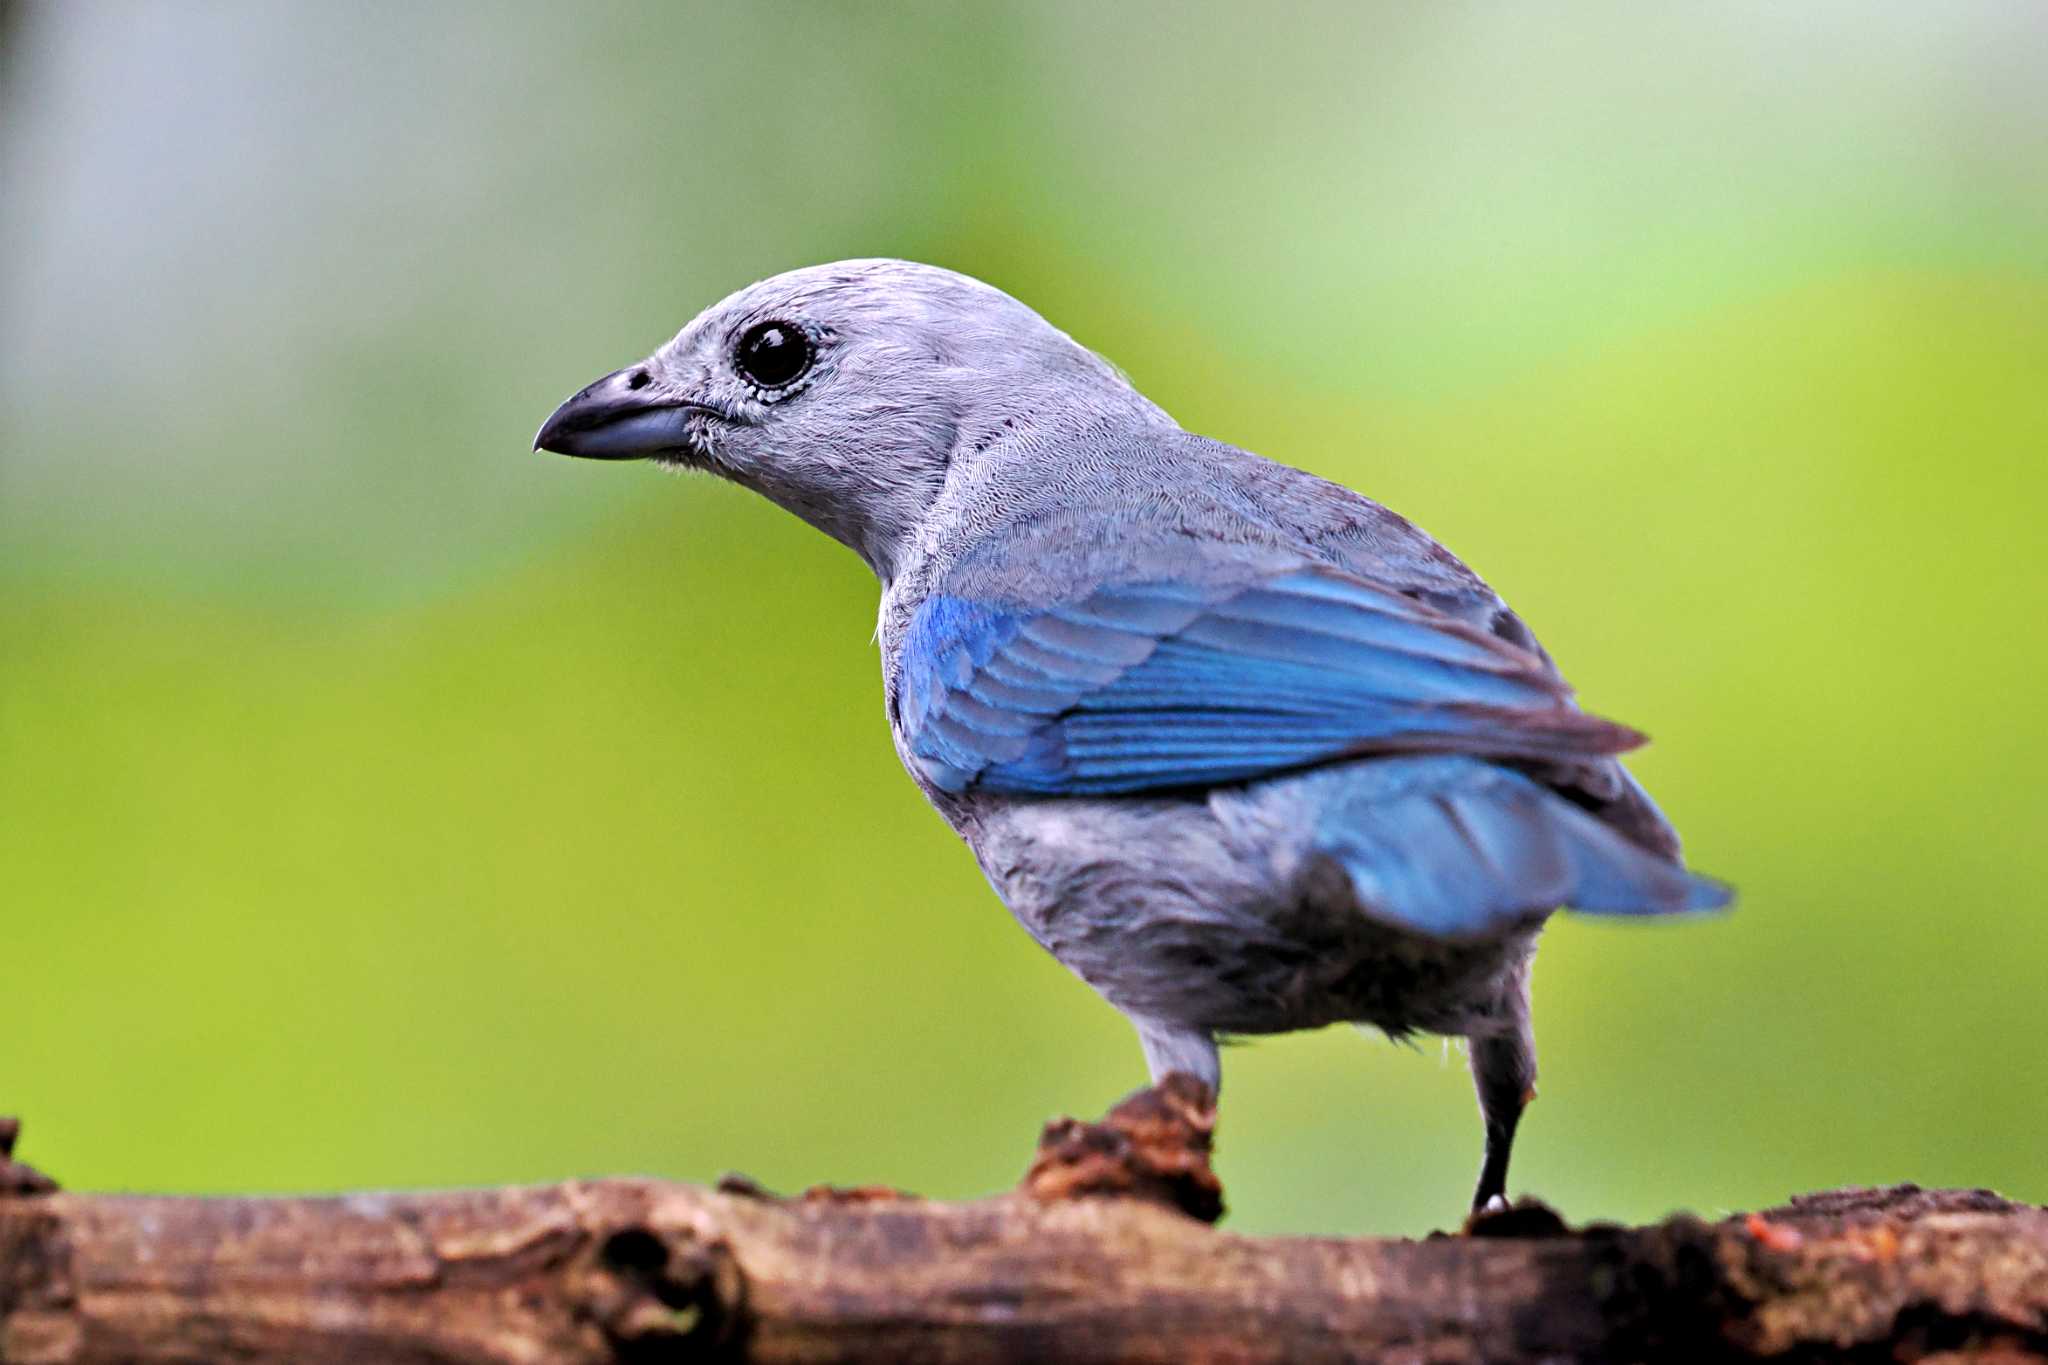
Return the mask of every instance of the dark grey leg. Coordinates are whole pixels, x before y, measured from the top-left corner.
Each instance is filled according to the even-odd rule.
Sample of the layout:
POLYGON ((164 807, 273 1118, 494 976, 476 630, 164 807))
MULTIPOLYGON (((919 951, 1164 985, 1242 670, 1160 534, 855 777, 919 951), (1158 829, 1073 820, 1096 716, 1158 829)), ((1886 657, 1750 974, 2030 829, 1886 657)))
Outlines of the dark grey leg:
POLYGON ((1485 1146, 1482 1168, 1473 1201, 1474 1212, 1485 1209, 1494 1199, 1505 1201, 1507 1171, 1516 1129, 1523 1110, 1535 1095, 1536 1058, 1531 1033, 1525 1019, 1514 1032, 1470 1039, 1470 1063, 1485 1125, 1485 1146))

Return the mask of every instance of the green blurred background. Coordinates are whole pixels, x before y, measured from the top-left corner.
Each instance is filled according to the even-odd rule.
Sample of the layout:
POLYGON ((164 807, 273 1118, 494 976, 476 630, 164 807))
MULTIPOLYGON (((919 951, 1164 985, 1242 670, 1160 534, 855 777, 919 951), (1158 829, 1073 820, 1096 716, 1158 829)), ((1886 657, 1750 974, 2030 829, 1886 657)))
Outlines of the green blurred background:
MULTIPOLYGON (((567 392, 652 349, 704 305, 763 274, 841 256, 901 254, 987 277, 1111 357, 1183 423, 1356 486, 1418 519, 1490 577, 1544 636, 1590 704, 1657 736, 1636 766, 1685 832, 1695 861, 1743 890, 1732 918, 1672 927, 1555 922, 1536 974, 1544 1079, 1511 1182, 1583 1219, 1753 1206, 1810 1186, 1912 1179, 2048 1200, 2048 818, 2042 534, 2048 483, 2048 8, 2009 3, 1229 7, 12 5, 0 37, 0 1111, 26 1117, 24 1154, 75 1187, 211 1191, 473 1184, 640 1171, 700 1181, 740 1167, 771 1186, 877 1181, 958 1197, 1009 1185, 1048 1115, 1095 1112, 1144 1079, 1127 1026, 1020 933, 895 764, 879 705, 872 582, 851 554, 732 488, 528 453, 532 430, 567 392)), ((1416 1232, 1456 1219, 1478 1159, 1479 1125, 1460 1056, 1333 1029, 1230 1052, 1220 1162, 1239 1229, 1416 1232)))

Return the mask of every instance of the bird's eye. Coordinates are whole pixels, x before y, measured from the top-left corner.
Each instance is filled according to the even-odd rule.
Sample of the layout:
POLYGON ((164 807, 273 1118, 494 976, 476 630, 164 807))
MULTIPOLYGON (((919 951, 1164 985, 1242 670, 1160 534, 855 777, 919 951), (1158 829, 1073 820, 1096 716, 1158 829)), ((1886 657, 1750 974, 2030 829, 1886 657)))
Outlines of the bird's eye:
POLYGON ((780 389, 792 383, 806 373, 815 358, 811 341, 799 327, 785 322, 771 321, 754 325, 741 336, 734 354, 734 363, 740 374, 750 382, 763 389, 780 389))

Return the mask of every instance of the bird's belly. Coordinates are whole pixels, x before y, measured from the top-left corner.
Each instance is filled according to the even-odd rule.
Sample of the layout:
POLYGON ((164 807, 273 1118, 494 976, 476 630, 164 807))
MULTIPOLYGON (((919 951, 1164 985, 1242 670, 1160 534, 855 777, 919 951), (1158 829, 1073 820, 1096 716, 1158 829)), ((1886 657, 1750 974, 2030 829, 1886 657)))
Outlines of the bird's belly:
POLYGON ((1342 873, 1312 853, 1308 829, 1282 780, 1198 797, 1167 799, 977 800, 965 823, 985 873, 1013 914, 1041 945, 1126 1013, 1226 1033, 1273 1033, 1349 1021, 1392 1032, 1484 1033, 1508 1005, 1533 945, 1534 929, 1479 939, 1450 940, 1416 933, 1365 914, 1342 873))

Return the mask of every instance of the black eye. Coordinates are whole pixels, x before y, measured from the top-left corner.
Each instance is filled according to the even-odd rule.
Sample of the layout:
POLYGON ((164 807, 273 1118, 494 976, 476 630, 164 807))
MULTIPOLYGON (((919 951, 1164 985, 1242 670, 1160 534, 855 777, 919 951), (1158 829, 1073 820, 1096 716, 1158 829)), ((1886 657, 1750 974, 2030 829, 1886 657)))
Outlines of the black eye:
POLYGON ((793 382, 808 370, 813 360, 813 349, 807 336, 793 324, 771 321, 755 325, 742 336, 735 350, 734 362, 741 375, 763 389, 781 388, 793 382))

